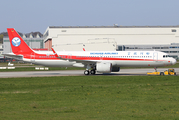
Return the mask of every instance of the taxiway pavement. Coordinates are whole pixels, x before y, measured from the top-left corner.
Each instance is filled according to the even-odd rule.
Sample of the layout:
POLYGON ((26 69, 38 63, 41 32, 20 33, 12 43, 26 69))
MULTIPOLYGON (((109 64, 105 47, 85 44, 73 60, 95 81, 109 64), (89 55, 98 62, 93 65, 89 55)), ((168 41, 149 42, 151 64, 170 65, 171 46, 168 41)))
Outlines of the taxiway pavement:
MULTIPOLYGON (((22 72, 24 71, 16 72, 0 72, 0 78, 5 78, 22 77, 39 77, 56 76, 85 76, 84 74, 84 70, 62 70, 58 71, 28 71, 22 72)), ((142 69, 122 69, 118 72, 115 72, 108 74, 97 73, 96 75, 109 75, 124 76, 128 76, 132 75, 130 76, 136 75, 134 76, 142 75, 140 76, 146 75, 147 72, 154 72, 154 69, 152 68, 144 68, 142 69)), ((157 70, 161 72, 168 69, 169 68, 158 68, 157 70)), ((175 68, 176 74, 179 75, 179 68, 175 68)))

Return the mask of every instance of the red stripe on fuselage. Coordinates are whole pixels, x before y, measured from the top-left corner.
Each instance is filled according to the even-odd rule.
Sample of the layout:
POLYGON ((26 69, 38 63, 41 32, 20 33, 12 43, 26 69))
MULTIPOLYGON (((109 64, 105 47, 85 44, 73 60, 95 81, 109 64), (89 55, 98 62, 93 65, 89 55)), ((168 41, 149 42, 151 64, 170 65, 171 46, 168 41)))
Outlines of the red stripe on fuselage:
MULTIPOLYGON (((100 57, 86 56, 77 56, 63 55, 59 55, 60 57, 66 59, 82 60, 86 61, 84 60, 94 60, 92 61, 97 60, 119 60, 134 61, 155 61, 155 60, 147 58, 141 58, 143 59, 135 58, 123 58, 109 57, 100 57)), ((156 60, 159 61, 165 61, 163 60, 156 60)))
MULTIPOLYGON (((152 59, 146 58, 141 58, 143 59, 135 58, 123 58, 107 57, 95 57, 89 56, 91 57, 87 56, 77 56, 63 55, 59 55, 61 58, 66 59, 70 59, 75 61, 76 60, 85 60, 83 61, 88 60, 89 62, 89 60, 93 61, 97 60, 95 61, 99 60, 97 61, 102 60, 114 60, 129 61, 157 61, 152 59)), ((35 53, 36 54, 30 54, 32 55, 27 54, 23 55, 25 57, 23 58, 30 59, 45 60, 55 60, 53 59, 58 60, 60 59, 58 58, 54 55, 39 54, 35 53)), ((165 61, 163 60, 156 60, 159 61, 165 61)))
POLYGON ((59 60, 58 57, 57 59, 55 55, 53 55, 39 54, 25 54, 22 56, 26 59, 31 59, 44 60, 55 60, 53 59, 59 60))

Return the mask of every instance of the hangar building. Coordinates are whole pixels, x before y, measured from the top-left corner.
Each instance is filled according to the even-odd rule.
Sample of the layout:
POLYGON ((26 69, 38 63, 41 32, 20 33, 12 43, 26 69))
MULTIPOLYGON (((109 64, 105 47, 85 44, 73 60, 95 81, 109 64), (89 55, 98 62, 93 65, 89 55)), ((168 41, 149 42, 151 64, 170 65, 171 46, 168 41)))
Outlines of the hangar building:
POLYGON ((80 51, 84 50, 89 51, 93 51, 97 50, 102 51, 115 51, 113 50, 122 51, 135 51, 133 50, 140 51, 153 51, 153 50, 166 52, 167 53, 171 56, 179 58, 179 26, 119 26, 115 25, 113 26, 59 26, 49 26, 46 30, 44 34, 44 38, 45 48, 49 50, 50 50, 53 46, 56 51, 80 51))

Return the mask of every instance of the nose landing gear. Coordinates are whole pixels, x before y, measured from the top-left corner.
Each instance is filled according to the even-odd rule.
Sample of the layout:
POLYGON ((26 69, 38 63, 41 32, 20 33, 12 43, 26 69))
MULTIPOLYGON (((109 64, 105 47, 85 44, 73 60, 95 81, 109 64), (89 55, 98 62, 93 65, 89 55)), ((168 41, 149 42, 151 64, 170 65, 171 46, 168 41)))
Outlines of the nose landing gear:
POLYGON ((89 70, 85 70, 84 73, 85 75, 89 75, 89 70))

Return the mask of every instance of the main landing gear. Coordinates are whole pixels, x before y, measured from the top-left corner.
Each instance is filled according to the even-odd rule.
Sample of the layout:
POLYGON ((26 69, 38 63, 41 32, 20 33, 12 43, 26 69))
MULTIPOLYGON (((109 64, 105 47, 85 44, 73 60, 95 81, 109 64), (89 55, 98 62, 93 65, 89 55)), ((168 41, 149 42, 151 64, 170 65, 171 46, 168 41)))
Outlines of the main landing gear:
POLYGON ((84 72, 85 75, 89 75, 90 74, 95 75, 96 74, 96 70, 95 67, 90 67, 92 66, 88 65, 87 64, 86 69, 84 72), (91 69, 92 68, 92 70, 88 70, 91 69))
POLYGON ((96 70, 92 69, 93 70, 88 71, 90 70, 85 70, 84 73, 85 75, 89 75, 90 74, 95 75, 96 74, 96 70))

